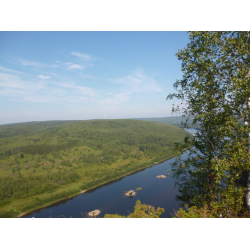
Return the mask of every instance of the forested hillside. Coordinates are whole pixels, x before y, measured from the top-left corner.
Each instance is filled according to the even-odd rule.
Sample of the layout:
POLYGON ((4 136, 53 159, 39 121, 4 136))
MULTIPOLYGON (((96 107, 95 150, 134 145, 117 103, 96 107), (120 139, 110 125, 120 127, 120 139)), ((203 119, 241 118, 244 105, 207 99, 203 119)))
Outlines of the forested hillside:
MULTIPOLYGON (((185 118, 184 118, 180 116, 175 116, 171 117, 167 117, 151 118, 132 118, 136 120, 150 121, 162 123, 166 124, 170 124, 180 128, 184 128, 184 127, 181 123, 185 121, 185 118)), ((199 122, 191 127, 192 121, 193 123, 193 118, 189 118, 188 125, 190 128, 201 129, 201 127, 199 122)), ((243 119, 238 119, 240 125, 244 123, 243 119)))
POLYGON ((83 190, 88 189, 132 172, 152 165, 167 158, 174 156, 174 142, 182 142, 186 136, 192 137, 187 131, 171 125, 154 122, 121 119, 119 120, 61 121, 25 123, 10 126, 0 126, 0 176, 0 217, 12 217, 24 212, 79 193, 83 190))
POLYGON ((39 131, 46 128, 51 127, 58 125, 67 123, 73 121, 43 121, 41 122, 34 122, 16 123, 12 124, 0 125, 0 138, 6 137, 10 137, 18 135, 24 135, 31 132, 39 131))

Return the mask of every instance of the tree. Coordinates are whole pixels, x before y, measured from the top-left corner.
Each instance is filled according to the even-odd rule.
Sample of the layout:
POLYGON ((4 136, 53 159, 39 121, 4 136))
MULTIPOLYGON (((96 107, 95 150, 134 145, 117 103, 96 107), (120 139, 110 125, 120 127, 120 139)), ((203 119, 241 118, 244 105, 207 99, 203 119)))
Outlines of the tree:
MULTIPOLYGON (((250 169, 248 146, 250 104, 248 100, 250 95, 250 83, 249 79, 250 71, 249 50, 250 46, 249 33, 245 32, 190 32, 190 42, 186 48, 177 53, 178 60, 182 60, 183 79, 175 82, 174 86, 178 93, 168 95, 167 99, 177 98, 183 102, 178 107, 173 106, 172 112, 181 112, 185 119, 184 126, 188 128, 188 121, 190 117, 194 118, 192 125, 199 123, 201 128, 189 145, 195 146, 190 151, 188 159, 183 162, 179 156, 173 166, 173 174, 181 194, 176 198, 191 206, 196 206, 198 209, 207 205, 209 209, 216 209, 218 216, 246 216, 246 197, 247 191, 246 182, 247 178, 243 178, 250 169), (248 122, 246 125, 243 121, 248 122)), ((179 146, 179 153, 183 152, 182 147, 179 146)), ((249 180, 249 192, 250 190, 250 178, 249 180)))
POLYGON ((134 208, 134 212, 129 214, 127 217, 125 216, 120 215, 116 214, 105 214, 104 218, 159 218, 160 215, 165 211, 163 208, 159 208, 158 206, 157 210, 154 209, 156 208, 150 205, 142 204, 141 203, 138 199, 134 208))

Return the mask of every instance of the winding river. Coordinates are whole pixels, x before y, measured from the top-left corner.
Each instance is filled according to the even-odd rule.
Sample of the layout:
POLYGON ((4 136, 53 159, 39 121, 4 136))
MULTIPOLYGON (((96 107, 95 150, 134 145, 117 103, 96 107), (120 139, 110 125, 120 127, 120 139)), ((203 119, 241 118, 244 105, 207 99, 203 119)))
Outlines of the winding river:
MULTIPOLYGON (((178 193, 177 187, 174 189, 174 181, 171 172, 167 178, 160 179, 155 176, 168 174, 167 170, 171 168, 171 163, 175 162, 175 157, 164 162, 145 169, 112 182, 69 199, 68 200, 60 201, 50 206, 35 211, 25 215, 26 218, 47 218, 51 217, 54 218, 61 217, 70 218, 70 217, 79 218, 88 217, 87 213, 96 209, 98 209, 102 212, 96 217, 104 217, 105 214, 114 214, 127 215, 133 212, 135 204, 138 199, 144 204, 156 206, 154 208, 161 207, 166 211, 159 217, 166 218, 171 218, 179 208, 179 202, 175 200, 175 197, 178 193), (125 196, 125 191, 133 190, 132 189, 136 191, 136 195, 132 197, 125 196), (142 189, 138 191, 134 189, 139 187, 142 189)), ((185 129, 193 135, 198 130, 192 129, 185 129)), ((187 153, 182 154, 182 159, 187 158, 187 153)))

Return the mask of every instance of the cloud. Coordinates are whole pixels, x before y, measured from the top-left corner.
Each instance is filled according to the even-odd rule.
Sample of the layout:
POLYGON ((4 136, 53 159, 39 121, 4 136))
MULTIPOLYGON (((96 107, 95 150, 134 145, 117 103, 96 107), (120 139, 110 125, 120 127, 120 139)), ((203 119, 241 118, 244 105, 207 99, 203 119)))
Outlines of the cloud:
POLYGON ((96 77, 89 75, 85 75, 81 73, 79 75, 83 78, 96 79, 96 77))
POLYGON ((24 100, 30 102, 39 102, 62 103, 68 102, 77 103, 91 101, 98 96, 92 88, 83 86, 70 82, 61 82, 51 81, 47 83, 38 79, 34 79, 26 80, 20 78, 20 76, 12 75, 10 74, 0 73, 0 96, 16 101, 20 101, 24 100))
POLYGON ((128 94, 121 93, 117 93, 119 94, 116 94, 112 97, 104 98, 104 99, 99 101, 98 104, 101 105, 110 105, 112 106, 124 103, 126 103, 130 98, 128 94))
POLYGON ((65 63, 65 65, 66 65, 68 70, 75 69, 84 69, 84 67, 80 65, 76 64, 74 64, 70 62, 71 63, 65 63))
POLYGON ((163 92, 162 88, 160 86, 153 78, 148 76, 140 69, 139 69, 126 76, 121 78, 111 79, 110 81, 122 86, 122 87, 118 93, 107 92, 105 95, 102 95, 102 99, 98 101, 99 106, 100 105, 106 105, 113 106, 126 103, 127 102, 131 99, 132 99, 133 94, 142 93, 146 93, 163 92))
POLYGON ((67 69, 83 69, 84 67, 78 64, 69 63, 65 63, 68 65, 67 69))
POLYGON ((140 69, 137 70, 126 76, 121 78, 111 79, 110 81, 115 83, 123 85, 126 91, 133 93, 138 93, 149 92, 147 93, 156 92, 163 92, 162 88, 160 86, 153 78, 148 76, 140 69))
POLYGON ((26 60, 20 60, 22 65, 27 66, 35 66, 39 67, 54 68, 58 68, 65 67, 69 70, 79 69, 81 70, 85 68, 85 66, 77 64, 75 64, 71 62, 66 62, 56 61, 56 64, 42 64, 26 60))
POLYGON ((63 89, 66 91, 69 91, 74 92, 75 95, 79 95, 79 94, 87 96, 96 97, 98 96, 94 90, 92 88, 79 85, 74 84, 76 83, 68 82, 50 82, 55 86, 58 88, 63 89))
POLYGON ((37 77, 43 80, 51 78, 49 77, 51 76, 40 75, 37 76, 37 77))
POLYGON ((66 67, 67 70, 72 70, 77 69, 81 70, 86 68, 85 67, 84 65, 75 64, 71 62, 66 62, 56 61, 56 64, 54 64, 50 67, 57 68, 62 68, 66 67))
POLYGON ((87 54, 83 54, 78 52, 71 52, 71 54, 79 58, 84 60, 85 61, 91 61, 96 60, 94 58, 87 54))
POLYGON ((22 72, 10 69, 3 67, 0 66, 0 71, 3 71, 11 73, 20 74, 25 74, 22 72))
POLYGON ((27 66, 44 66, 42 64, 30 61, 26 60, 20 60, 22 65, 27 66))
POLYGON ((35 83, 29 80, 23 80, 18 76, 9 74, 1 73, 0 74, 0 87, 4 88, 5 89, 18 89, 33 90, 31 89, 38 90, 44 88, 45 84, 40 81, 35 83))
POLYGON ((72 87, 76 89, 75 90, 79 93, 83 94, 84 95, 92 96, 96 96, 95 90, 94 92, 91 88, 87 87, 79 86, 77 86, 72 87))

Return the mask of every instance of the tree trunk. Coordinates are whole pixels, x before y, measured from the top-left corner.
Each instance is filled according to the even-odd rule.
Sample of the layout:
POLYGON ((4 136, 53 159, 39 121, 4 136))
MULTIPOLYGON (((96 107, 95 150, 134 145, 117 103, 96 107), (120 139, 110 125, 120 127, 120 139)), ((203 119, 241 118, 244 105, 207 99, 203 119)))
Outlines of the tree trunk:
MULTIPOLYGON (((250 173, 248 172, 247 190, 246 199, 246 204, 249 211, 250 213, 250 173)), ((250 98, 248 97, 249 98, 245 98, 247 99, 248 115, 248 120, 247 124, 249 128, 249 124, 250 110, 250 98)), ((248 154, 250 154, 250 133, 248 133, 248 154)))
MULTIPOLYGON (((248 173, 247 189, 246 200, 246 204, 249 211, 250 213, 250 173, 248 173)), ((247 123, 249 129, 250 123, 249 125, 250 121, 250 97, 247 97, 246 99, 248 111, 248 121, 247 123)), ((248 41, 249 57, 249 61, 250 59, 250 31, 248 31, 248 41)), ((248 134, 248 155, 250 152, 250 131, 248 134)), ((246 78, 249 78, 250 76, 250 69, 249 67, 249 71, 247 75, 246 74, 246 78)))

